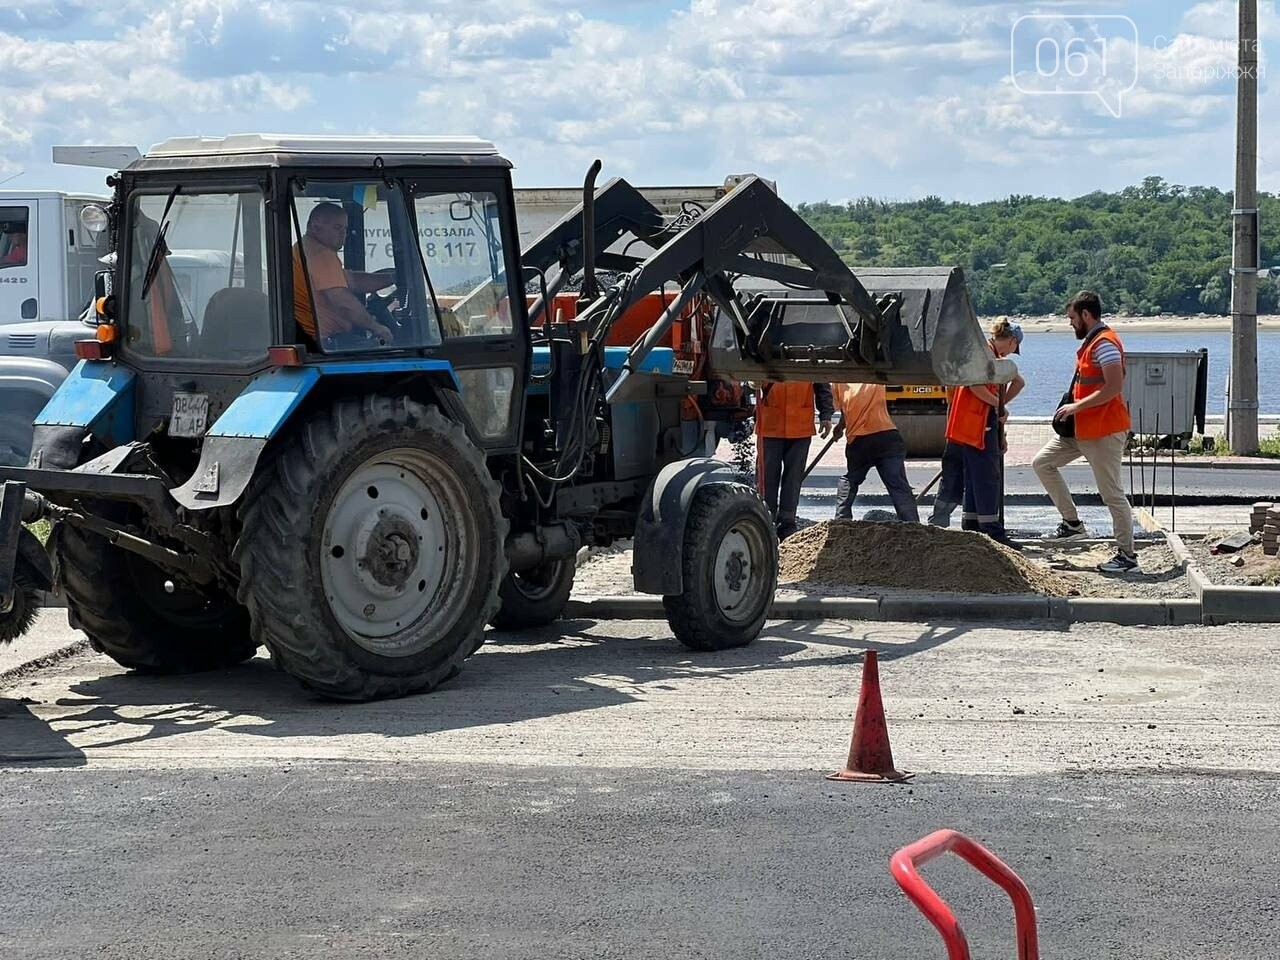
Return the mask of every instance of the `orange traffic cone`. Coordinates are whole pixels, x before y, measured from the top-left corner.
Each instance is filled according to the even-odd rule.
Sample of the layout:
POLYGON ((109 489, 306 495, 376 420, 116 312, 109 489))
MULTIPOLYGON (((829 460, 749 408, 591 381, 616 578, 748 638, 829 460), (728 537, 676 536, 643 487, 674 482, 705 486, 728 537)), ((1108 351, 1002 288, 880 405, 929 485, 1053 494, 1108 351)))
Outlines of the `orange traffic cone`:
POLYGON ((877 654, 873 649, 864 653, 864 665, 861 689, 852 736, 849 754, 845 769, 827 776, 828 780, 872 782, 900 782, 910 779, 912 774, 895 769, 893 761, 879 685, 877 654))

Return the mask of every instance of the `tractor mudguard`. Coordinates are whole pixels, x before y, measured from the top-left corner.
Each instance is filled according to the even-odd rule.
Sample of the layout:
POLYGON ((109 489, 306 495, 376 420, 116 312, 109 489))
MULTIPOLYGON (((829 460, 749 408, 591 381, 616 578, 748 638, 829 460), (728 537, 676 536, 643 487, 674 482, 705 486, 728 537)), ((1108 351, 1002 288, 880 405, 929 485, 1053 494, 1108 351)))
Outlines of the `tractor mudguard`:
POLYGON ((74 469, 81 453, 81 442, 91 433, 109 448, 133 441, 135 374, 125 367, 108 360, 81 360, 68 374, 35 419, 31 457, 32 466, 61 469, 74 469))
POLYGON ((649 487, 636 522, 633 552, 633 573, 635 589, 643 593, 671 596, 683 594, 683 544, 688 512, 698 488, 706 483, 733 481, 738 478, 729 463, 709 458, 696 458, 673 462, 662 469, 649 487))
POLYGON ((208 430, 202 444, 200 460, 190 480, 170 492, 178 503, 191 510, 202 510, 233 505, 247 488, 263 451, 299 408, 321 377, 361 377, 376 376, 384 380, 406 373, 425 375, 440 382, 436 385, 458 390, 458 383, 451 362, 431 359, 402 359, 398 360, 344 361, 293 367, 275 367, 255 377, 208 430))

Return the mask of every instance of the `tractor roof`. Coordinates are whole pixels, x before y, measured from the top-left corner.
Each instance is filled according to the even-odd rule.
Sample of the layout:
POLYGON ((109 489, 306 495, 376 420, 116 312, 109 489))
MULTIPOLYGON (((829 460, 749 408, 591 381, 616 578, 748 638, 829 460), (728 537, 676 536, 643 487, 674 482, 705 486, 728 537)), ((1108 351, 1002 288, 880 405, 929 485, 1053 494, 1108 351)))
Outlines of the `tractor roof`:
POLYGON ((476 137, 328 136, 282 134, 236 134, 222 137, 177 137, 157 144, 127 168, 131 171, 189 169, 213 167, 362 166, 380 157, 386 166, 421 166, 454 165, 511 167, 510 162, 500 156, 493 143, 476 137))

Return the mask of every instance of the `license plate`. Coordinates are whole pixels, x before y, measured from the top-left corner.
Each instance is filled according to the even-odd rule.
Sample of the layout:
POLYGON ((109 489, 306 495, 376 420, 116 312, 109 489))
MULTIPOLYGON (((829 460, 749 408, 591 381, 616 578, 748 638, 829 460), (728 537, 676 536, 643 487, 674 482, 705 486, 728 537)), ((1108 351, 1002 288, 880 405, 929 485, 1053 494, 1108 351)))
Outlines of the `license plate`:
POLYGON ((208 407, 209 402, 207 394, 186 393, 175 393, 173 397, 172 408, 168 434, 173 437, 197 438, 203 435, 207 427, 208 407))

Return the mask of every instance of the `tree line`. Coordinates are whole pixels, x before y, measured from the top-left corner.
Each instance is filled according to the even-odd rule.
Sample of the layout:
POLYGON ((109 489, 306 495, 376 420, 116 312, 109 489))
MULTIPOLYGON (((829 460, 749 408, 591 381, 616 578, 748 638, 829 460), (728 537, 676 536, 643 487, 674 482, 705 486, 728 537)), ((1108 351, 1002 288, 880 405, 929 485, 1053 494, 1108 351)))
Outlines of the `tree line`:
MULTIPOLYGON (((1083 288, 1099 291, 1107 309, 1135 315, 1212 313, 1225 315, 1230 310, 1231 221, 1232 193, 1209 187, 1176 185, 1154 176, 1114 193, 1098 191, 1071 200, 1021 195, 975 204, 945 201, 935 195, 904 203, 863 197, 840 205, 826 202, 800 204, 797 211, 853 266, 961 265, 964 269, 979 314, 1051 314, 1060 312, 1067 298, 1083 288)), ((1280 302, 1280 198, 1263 192, 1259 197, 1262 266, 1276 266, 1278 276, 1259 277, 1259 313, 1273 313, 1280 302)))

